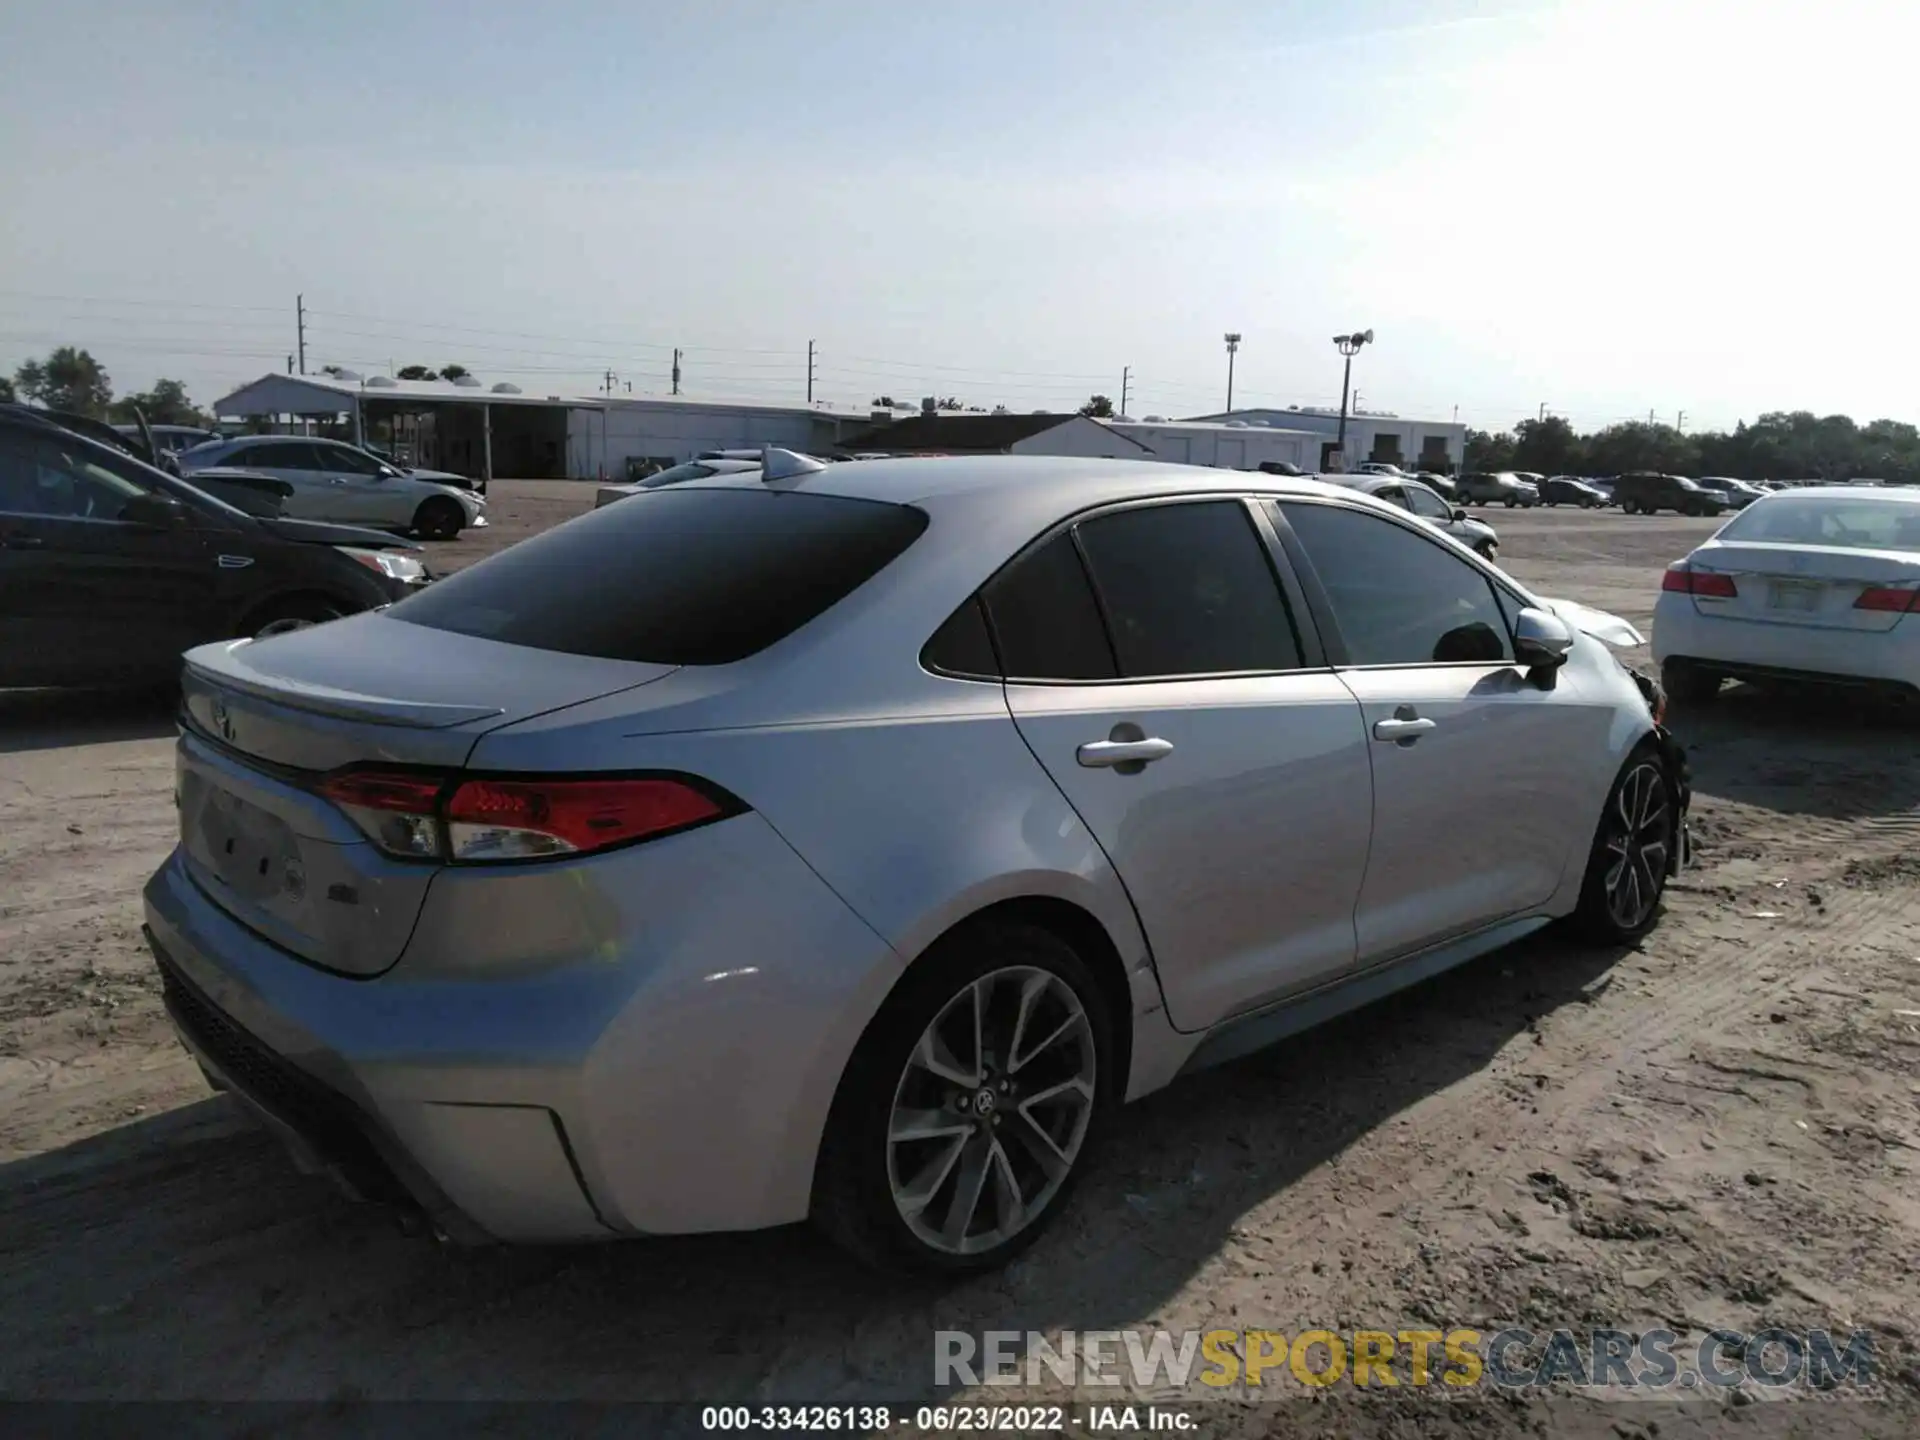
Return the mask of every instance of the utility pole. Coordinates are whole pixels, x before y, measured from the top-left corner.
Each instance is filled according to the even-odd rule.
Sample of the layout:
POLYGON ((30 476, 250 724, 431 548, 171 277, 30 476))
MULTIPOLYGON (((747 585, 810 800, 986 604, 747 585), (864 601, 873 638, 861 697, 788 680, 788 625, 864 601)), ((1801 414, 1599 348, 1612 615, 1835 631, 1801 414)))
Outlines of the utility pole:
POLYGON ((289 376, 295 372, 295 358, 292 354, 288 354, 286 362, 286 369, 289 376))
POLYGON ((1546 414, 1547 406, 1547 402, 1540 402, 1537 418, 1537 422, 1543 422, 1546 414))
POLYGON ((1130 379, 1130 366, 1125 366, 1123 370, 1119 413, 1122 417, 1128 414, 1127 408, 1130 379))
POLYGON ((1243 336, 1237 332, 1225 333, 1224 339, 1228 356, 1228 365, 1226 395, 1226 411, 1230 413, 1233 407, 1232 403, 1234 368, 1235 357, 1243 336))
POLYGON ((810 407, 813 402, 816 373, 816 343, 812 340, 808 341, 807 398, 807 402, 810 407))
POLYGON ((306 372, 306 349, 304 319, 304 294, 297 294, 296 300, 297 349, 298 353, 298 372, 303 376, 306 372))
POLYGON ((673 352, 671 379, 672 395, 680 395, 681 373, 681 361, 682 351, 676 347, 673 352))
POLYGON ((1647 422, 1650 427, 1656 423, 1655 413, 1654 409, 1650 408, 1647 422))
POLYGON ((603 393, 612 395, 616 377, 610 368, 603 373, 603 393))
POLYGON ((1686 412, 1683 410, 1677 412, 1676 425, 1675 427, 1677 432, 1684 433, 1684 427, 1686 416, 1686 412))

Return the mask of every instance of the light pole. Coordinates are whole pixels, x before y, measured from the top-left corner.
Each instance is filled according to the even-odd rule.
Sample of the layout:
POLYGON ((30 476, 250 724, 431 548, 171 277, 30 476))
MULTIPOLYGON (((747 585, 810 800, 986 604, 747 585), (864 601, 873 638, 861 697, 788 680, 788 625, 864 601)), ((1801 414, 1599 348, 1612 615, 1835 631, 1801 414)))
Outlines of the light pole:
POLYGON ((1332 337, 1340 353, 1344 358, 1343 387, 1336 448, 1344 468, 1344 445, 1347 420, 1352 358, 1364 345, 1373 341, 1375 333, 1370 329, 1332 337))
POLYGON ((1228 357, 1226 412, 1232 412, 1232 406, 1234 359, 1243 336, 1236 332, 1229 332, 1224 335, 1228 357))

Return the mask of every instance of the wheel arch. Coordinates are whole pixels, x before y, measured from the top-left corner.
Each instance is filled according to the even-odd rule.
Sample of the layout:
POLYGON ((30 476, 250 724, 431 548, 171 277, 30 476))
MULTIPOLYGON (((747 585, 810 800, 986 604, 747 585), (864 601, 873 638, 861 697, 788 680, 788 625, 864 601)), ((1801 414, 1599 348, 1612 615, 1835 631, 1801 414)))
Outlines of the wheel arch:
POLYGON ((363 597, 346 595, 319 585, 287 586, 252 600, 239 616, 235 628, 236 635, 250 637, 278 612, 306 604, 330 606, 347 615, 369 608, 363 597))

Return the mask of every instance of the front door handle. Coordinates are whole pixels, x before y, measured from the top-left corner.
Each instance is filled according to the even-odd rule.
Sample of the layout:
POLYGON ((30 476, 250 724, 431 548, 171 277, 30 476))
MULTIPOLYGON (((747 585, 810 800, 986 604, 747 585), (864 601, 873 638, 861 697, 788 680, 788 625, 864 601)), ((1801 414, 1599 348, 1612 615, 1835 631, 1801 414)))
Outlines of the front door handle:
POLYGON ((1422 735, 1436 728, 1436 722, 1430 718, 1417 717, 1409 709, 1407 714, 1397 715, 1393 718, 1376 721, 1373 727, 1373 735, 1377 740, 1411 745, 1422 735))
POLYGON ((1164 757, 1173 751, 1174 745, 1165 739, 1149 737, 1144 739, 1116 741, 1111 740, 1084 743, 1077 748, 1076 759, 1081 766, 1089 768, 1109 768, 1129 765, 1138 767, 1164 757))

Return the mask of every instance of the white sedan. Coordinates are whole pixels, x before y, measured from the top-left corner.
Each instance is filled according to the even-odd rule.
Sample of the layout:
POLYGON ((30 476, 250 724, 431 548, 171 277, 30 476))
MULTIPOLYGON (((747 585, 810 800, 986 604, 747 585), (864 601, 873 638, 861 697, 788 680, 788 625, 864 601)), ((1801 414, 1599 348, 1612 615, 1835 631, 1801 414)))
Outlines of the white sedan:
POLYGON ((1685 702, 1711 699, 1726 678, 1864 686, 1910 696, 1920 689, 1920 618, 1906 619, 1920 604, 1920 490, 1836 486, 1778 492, 1757 498, 1690 555, 1668 568, 1654 614, 1652 651, 1669 694, 1685 702))

